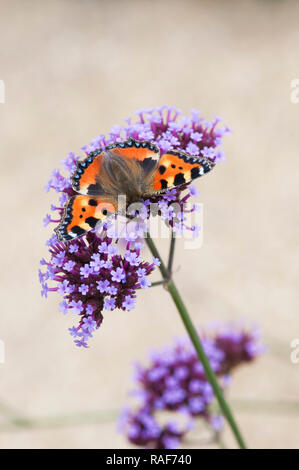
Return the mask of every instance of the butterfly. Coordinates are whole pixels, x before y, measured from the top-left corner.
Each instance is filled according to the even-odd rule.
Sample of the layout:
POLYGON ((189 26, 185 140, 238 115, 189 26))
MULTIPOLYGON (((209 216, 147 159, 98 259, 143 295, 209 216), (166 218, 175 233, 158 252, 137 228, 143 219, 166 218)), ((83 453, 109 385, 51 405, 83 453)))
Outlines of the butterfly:
POLYGON ((161 156, 159 148, 151 141, 139 141, 131 138, 124 142, 113 143, 104 148, 93 151, 83 160, 77 162, 76 169, 71 179, 72 188, 77 194, 71 197, 66 203, 63 216, 59 225, 55 230, 57 236, 60 241, 69 241, 83 235, 95 227, 100 220, 102 222, 118 210, 118 195, 126 195, 127 208, 132 203, 139 202, 143 199, 155 197, 167 190, 186 184, 210 171, 216 165, 208 158, 194 156, 180 150, 171 150, 161 156))

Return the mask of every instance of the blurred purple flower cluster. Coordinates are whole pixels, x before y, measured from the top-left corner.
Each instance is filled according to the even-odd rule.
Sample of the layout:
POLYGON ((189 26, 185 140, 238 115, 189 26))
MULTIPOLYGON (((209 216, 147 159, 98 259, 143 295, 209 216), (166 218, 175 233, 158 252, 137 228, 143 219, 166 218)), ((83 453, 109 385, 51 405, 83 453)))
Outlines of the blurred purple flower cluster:
MULTIPOLYGON (((194 418, 203 418, 214 430, 219 431, 222 426, 222 416, 214 413, 211 405, 214 400, 213 390, 206 378, 203 367, 189 338, 176 339, 172 345, 150 353, 148 366, 137 364, 134 379, 137 388, 132 393, 140 401, 137 410, 126 408, 121 417, 121 428, 131 443, 153 448, 177 448, 187 432, 191 429, 194 418), (189 418, 186 426, 180 429, 179 424, 167 423, 162 426, 158 424, 157 414, 162 411, 181 413, 189 418), (176 430, 171 434, 169 430, 176 430)), ((257 329, 246 330, 239 325, 233 325, 218 328, 215 332, 201 334, 201 339, 205 352, 216 375, 221 378, 221 384, 224 389, 230 384, 231 379, 229 374, 237 365, 252 361, 265 350, 259 342, 260 336, 257 329)))
POLYGON ((193 428, 193 423, 190 421, 185 424, 179 423, 173 420, 163 424, 159 424, 153 413, 148 408, 140 409, 136 414, 127 408, 123 410, 119 422, 119 426, 121 430, 125 428, 126 430, 127 437, 132 444, 145 448, 160 449, 174 449, 178 447, 180 442, 189 430, 193 428))
MULTIPOLYGON (((87 340, 102 321, 102 309, 111 310, 118 308, 129 310, 134 306, 137 289, 150 287, 150 281, 146 278, 153 271, 156 259, 151 264, 143 262, 139 254, 144 245, 140 241, 141 234, 147 231, 145 222, 149 217, 149 201, 144 201, 144 213, 140 214, 141 222, 130 230, 126 230, 124 237, 126 252, 121 255, 109 232, 109 222, 103 225, 101 240, 94 229, 86 237, 72 241, 67 244, 58 241, 54 233, 46 243, 49 251, 49 261, 42 259, 41 264, 46 270, 39 270, 39 276, 42 287, 42 295, 46 297, 48 292, 55 291, 64 296, 59 308, 63 313, 70 312, 79 316, 79 326, 70 329, 71 335, 75 337, 75 343, 79 346, 87 347, 87 340), (49 287, 49 281, 54 284, 49 287)), ((126 140, 130 137, 140 140, 150 140, 158 145, 162 154, 171 149, 181 149, 195 155, 205 156, 216 163, 224 159, 224 153, 218 148, 222 143, 222 137, 229 132, 229 128, 216 126, 221 121, 218 117, 209 123, 199 116, 199 112, 192 110, 190 116, 182 116, 180 111, 172 107, 163 106, 159 108, 141 110, 137 112, 137 123, 128 118, 124 126, 114 126, 107 137, 100 135, 93 140, 90 145, 82 147, 86 154, 96 149, 102 148, 112 143, 126 140)), ((53 188, 59 195, 59 203, 51 206, 52 215, 47 214, 43 220, 45 227, 50 223, 59 224, 63 213, 63 207, 69 197, 75 194, 71 184, 71 177, 75 169, 78 158, 72 151, 62 163, 67 175, 56 169, 53 171, 46 187, 46 192, 53 188)), ((187 193, 182 197, 181 192, 187 188, 183 186, 167 191, 153 201, 158 203, 159 214, 166 224, 170 225, 175 232, 181 232, 185 228, 191 230, 196 237, 200 228, 195 225, 187 226, 183 212, 178 215, 173 210, 173 204, 177 203, 182 207, 193 196, 197 194, 193 186, 189 187, 187 193)), ((197 204, 193 204, 189 212, 198 210, 197 204)))

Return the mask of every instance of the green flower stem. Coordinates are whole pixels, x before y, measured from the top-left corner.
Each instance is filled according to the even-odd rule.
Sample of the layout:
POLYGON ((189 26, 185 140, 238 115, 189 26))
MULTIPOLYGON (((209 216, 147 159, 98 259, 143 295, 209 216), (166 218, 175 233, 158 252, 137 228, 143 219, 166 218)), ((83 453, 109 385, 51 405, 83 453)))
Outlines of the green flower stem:
POLYGON ((152 283, 150 287, 160 286, 165 284, 165 280, 163 278, 163 280, 155 282, 152 283))
POLYGON ((155 258, 159 259, 160 262, 159 269, 162 275, 164 280, 168 279, 169 274, 167 269, 153 241, 148 232, 146 235, 145 233, 145 239, 146 243, 152 254, 155 258))
POLYGON ((165 286, 170 294, 176 306, 190 338, 196 350, 198 357, 204 368, 206 376, 213 389, 221 409, 228 422, 240 448, 245 449, 246 446, 240 431, 235 421, 229 406, 218 383, 216 376, 210 365, 209 360, 205 353, 202 345, 195 328, 190 317, 182 299, 172 279, 170 278, 169 273, 163 262, 155 244, 149 234, 147 234, 145 240, 153 256, 159 259, 161 263, 159 267, 161 273, 166 282, 165 286))
POLYGON ((168 274, 170 278, 172 274, 173 259, 174 259, 175 242, 176 240, 175 235, 173 231, 171 231, 171 239, 169 253, 168 261, 168 265, 167 270, 168 268, 168 274))

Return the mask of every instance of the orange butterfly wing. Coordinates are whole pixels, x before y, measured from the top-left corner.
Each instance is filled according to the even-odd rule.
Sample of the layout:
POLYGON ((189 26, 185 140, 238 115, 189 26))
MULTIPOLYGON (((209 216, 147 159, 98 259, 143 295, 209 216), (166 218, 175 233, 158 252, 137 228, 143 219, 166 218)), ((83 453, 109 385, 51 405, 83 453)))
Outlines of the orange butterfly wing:
POLYGON ((117 208, 115 203, 104 201, 97 198, 84 195, 77 195, 70 198, 65 207, 64 214, 59 226, 55 229, 58 239, 68 241, 76 238, 84 234, 94 228, 99 221, 103 221, 110 215, 115 212, 117 208))
POLYGON ((204 157, 197 157, 178 150, 174 150, 163 154, 159 162, 154 178, 153 187, 155 191, 161 191, 169 189, 188 183, 194 179, 199 177, 210 171, 215 165, 212 161, 204 157))
POLYGON ((76 169, 71 179, 73 189, 81 194, 92 194, 97 195, 101 193, 101 189, 98 184, 97 177, 100 173, 103 163, 105 156, 104 152, 100 149, 90 153, 84 160, 77 162, 76 169))
POLYGON ((118 156, 129 159, 134 159, 138 161, 145 173, 149 172, 155 168, 160 158, 160 151, 158 147, 153 143, 148 141, 139 141, 131 138, 124 142, 116 143, 110 145, 105 148, 112 156, 118 156))
POLYGON ((95 227, 99 220, 103 220, 109 215, 117 210, 117 204, 114 197, 105 190, 107 186, 107 173, 105 169, 105 163, 109 164, 109 160, 114 156, 124 158, 124 165, 126 160, 134 159, 139 162, 142 169, 145 175, 156 167, 160 157, 159 148, 151 142, 145 141, 138 141, 131 138, 124 142, 116 143, 90 153, 84 160, 77 162, 76 169, 71 179, 73 189, 80 194, 70 198, 66 204, 63 217, 61 222, 55 231, 60 240, 71 240, 85 234, 88 231, 95 227))

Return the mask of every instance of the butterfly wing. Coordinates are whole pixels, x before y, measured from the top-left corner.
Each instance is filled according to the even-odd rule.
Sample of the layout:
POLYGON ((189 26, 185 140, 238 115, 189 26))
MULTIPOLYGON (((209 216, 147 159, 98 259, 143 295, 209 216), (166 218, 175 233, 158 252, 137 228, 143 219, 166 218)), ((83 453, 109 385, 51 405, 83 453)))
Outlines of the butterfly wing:
POLYGON ((103 191, 99 183, 98 178, 101 172, 105 157, 104 150, 100 149, 90 153, 84 160, 77 162, 76 170, 72 176, 71 181, 73 189, 77 192, 81 194, 88 195, 99 195, 103 193, 103 191))
POLYGON ((134 190, 133 178, 146 179, 148 175, 152 175, 158 163, 160 156, 159 148, 151 142, 145 141, 139 141, 131 138, 126 141, 112 144, 103 149, 99 149, 91 153, 83 160, 78 162, 74 173, 71 179, 73 189, 79 194, 70 198, 65 207, 64 214, 61 222, 55 230, 59 240, 71 240, 83 235, 88 231, 95 227, 98 222, 117 210, 117 194, 126 194, 127 187, 123 180, 127 179, 127 186, 134 190))
POLYGON ((164 154, 163 154, 159 162, 154 176, 153 189, 158 192, 173 188, 190 182, 194 179, 199 177, 210 171, 215 165, 212 161, 204 157, 197 157, 178 150, 174 150, 164 154))
POLYGON ((92 197, 85 195, 75 195, 69 199, 65 207, 64 214, 59 226, 55 230, 55 231, 59 240, 66 241, 72 240, 84 234, 94 228, 99 221, 104 221, 110 215, 117 210, 116 203, 101 200, 100 198, 92 197))
POLYGON ((160 158, 160 151, 158 147, 153 143, 149 141, 139 141, 131 138, 124 142, 115 143, 105 148, 111 156, 122 157, 125 159, 136 160, 142 169, 145 176, 153 170, 155 169, 160 158))

